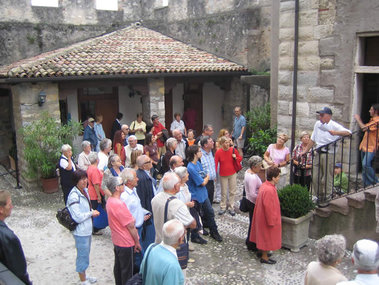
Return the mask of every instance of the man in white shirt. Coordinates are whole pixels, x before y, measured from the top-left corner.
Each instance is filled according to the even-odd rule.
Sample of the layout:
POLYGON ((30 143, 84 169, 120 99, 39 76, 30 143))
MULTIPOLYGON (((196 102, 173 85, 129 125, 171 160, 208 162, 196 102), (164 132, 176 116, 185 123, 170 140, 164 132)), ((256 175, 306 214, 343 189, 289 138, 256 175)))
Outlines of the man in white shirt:
POLYGON ((379 283, 378 269, 379 265, 379 246, 377 242, 367 239, 363 239, 356 242, 353 248, 352 258, 352 262, 358 269, 358 273, 355 279, 351 281, 345 281, 337 283, 337 285, 378 285, 379 283))
POLYGON ((352 132, 336 122, 332 120, 332 112, 330 108, 324 106, 323 110, 317 111, 320 120, 315 123, 310 142, 300 155, 304 155, 316 144, 316 151, 313 162, 313 166, 312 189, 313 193, 319 193, 320 202, 318 206, 327 206, 331 196, 333 182, 334 148, 333 144, 328 145, 343 136, 348 136, 352 132))
POLYGON ((137 140, 136 136, 132 135, 128 137, 128 144, 129 145, 125 146, 125 152, 126 158, 125 163, 125 167, 130 167, 131 161, 131 154, 133 150, 140 150, 143 154, 143 146, 139 144, 137 144, 137 140))

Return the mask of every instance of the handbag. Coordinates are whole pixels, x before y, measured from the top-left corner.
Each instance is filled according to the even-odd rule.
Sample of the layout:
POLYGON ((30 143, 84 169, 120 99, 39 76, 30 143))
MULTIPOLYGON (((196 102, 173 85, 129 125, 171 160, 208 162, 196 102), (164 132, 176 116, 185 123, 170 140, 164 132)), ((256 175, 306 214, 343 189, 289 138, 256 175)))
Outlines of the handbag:
MULTIPOLYGON (((176 250, 179 263, 182 269, 186 269, 187 267, 188 262, 189 250, 188 242, 182 242, 184 243, 180 244, 176 250)), ((169 202, 177 198, 174 196, 172 196, 168 198, 165 205, 164 218, 164 223, 168 222, 167 221, 167 217, 168 209, 169 202)))
MULTIPOLYGON (((66 228, 71 231, 74 231, 79 223, 75 222, 71 215, 67 206, 62 209, 58 209, 56 216, 57 219, 60 224, 66 228)), ((69 204, 69 206, 70 206, 76 203, 79 203, 79 201, 69 204)), ((80 195, 79 198, 80 200, 80 195)))
POLYGON ((146 252, 145 265, 143 275, 139 273, 134 274, 125 284, 126 285, 143 285, 144 283, 143 279, 144 280, 146 278, 147 266, 148 257, 151 251, 157 244, 153 244, 150 248, 148 252, 146 252))
POLYGON ((246 198, 246 194, 245 187, 243 189, 243 195, 241 201, 240 199, 240 203, 239 208, 241 212, 248 212, 249 210, 249 206, 248 202, 252 203, 246 198))
MULTIPOLYGON (((240 162, 238 162, 236 158, 233 158, 233 164, 234 168, 237 173, 242 169, 242 166, 240 162)), ((233 155, 235 151, 235 150, 234 146, 233 149, 233 155)))

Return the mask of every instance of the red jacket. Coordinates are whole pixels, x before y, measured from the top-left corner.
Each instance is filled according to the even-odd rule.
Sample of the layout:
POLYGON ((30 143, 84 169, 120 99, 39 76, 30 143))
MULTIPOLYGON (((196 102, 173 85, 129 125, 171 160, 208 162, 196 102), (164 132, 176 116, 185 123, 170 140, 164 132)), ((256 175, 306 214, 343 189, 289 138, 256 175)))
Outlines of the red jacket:
MULTIPOLYGON (((220 176, 228 176, 232 175, 236 172, 234 168, 233 161, 234 160, 232 156, 233 152, 233 148, 231 147, 226 151, 221 148, 216 151, 215 156, 215 160, 216 172, 217 174, 218 164, 220 164, 220 173, 219 171, 220 176)), ((237 150, 234 149, 234 154, 236 154, 236 158, 239 163, 241 163, 242 159, 237 150)))

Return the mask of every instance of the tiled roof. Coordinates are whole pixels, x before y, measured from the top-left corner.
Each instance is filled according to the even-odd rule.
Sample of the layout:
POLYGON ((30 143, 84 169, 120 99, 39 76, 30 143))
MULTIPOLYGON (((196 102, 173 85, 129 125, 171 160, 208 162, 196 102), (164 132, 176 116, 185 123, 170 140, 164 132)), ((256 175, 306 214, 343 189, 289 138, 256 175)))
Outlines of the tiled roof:
POLYGON ((244 72, 248 70, 243 66, 191 46, 152 30, 141 26, 134 25, 106 35, 91 39, 63 48, 41 54, 37 56, 19 61, 9 65, 0 67, 0 78, 59 78, 71 76, 79 77, 83 76, 106 75, 110 76, 115 75, 167 73, 208 72, 244 72))

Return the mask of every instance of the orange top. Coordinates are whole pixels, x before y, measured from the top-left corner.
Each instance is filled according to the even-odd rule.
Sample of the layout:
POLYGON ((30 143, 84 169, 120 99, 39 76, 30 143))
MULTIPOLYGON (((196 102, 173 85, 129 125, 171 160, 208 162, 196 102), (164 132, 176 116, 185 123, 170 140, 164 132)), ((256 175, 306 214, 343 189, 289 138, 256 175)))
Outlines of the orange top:
POLYGON ((365 152, 375 152, 379 147, 379 137, 378 130, 379 120, 379 116, 376 116, 372 118, 371 117, 370 121, 364 126, 368 128, 365 132, 364 136, 359 147, 359 149, 365 152))
POLYGON ((195 139, 190 140, 188 139, 187 138, 188 145, 191 146, 194 144, 195 140, 195 139))

